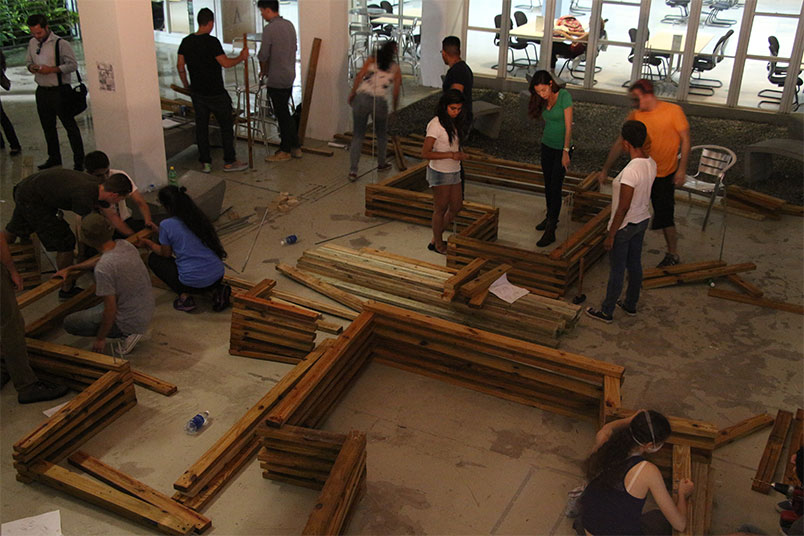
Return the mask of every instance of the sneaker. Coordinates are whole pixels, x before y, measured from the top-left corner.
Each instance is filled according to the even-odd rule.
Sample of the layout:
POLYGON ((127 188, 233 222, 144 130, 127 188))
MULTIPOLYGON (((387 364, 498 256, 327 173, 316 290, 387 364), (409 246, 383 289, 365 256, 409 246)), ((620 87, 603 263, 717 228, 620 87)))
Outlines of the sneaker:
POLYGON ((778 503, 777 503, 776 507, 776 511, 780 513, 786 511, 793 510, 793 508, 792 504, 790 500, 785 500, 778 503))
POLYGON ((213 311, 218 312, 222 311, 231 305, 231 301, 230 299, 232 290, 230 285, 226 284, 221 284, 213 290, 213 311))
POLYGON ((575 518, 579 516, 581 512, 580 509, 580 498, 582 495, 584 490, 584 486, 578 486, 568 492, 567 504, 565 508, 564 515, 569 518, 575 518))
POLYGON ((225 164, 223 168, 225 172, 236 172, 243 171, 248 169, 248 164, 243 162, 237 161, 225 164))
POLYGON ((48 159, 47 161, 37 166, 38 170, 42 170, 54 167, 59 166, 61 165, 61 161, 54 160, 48 159))
POLYGON ((536 225, 535 229, 539 231, 543 231, 546 229, 547 225, 547 218, 544 218, 540 223, 536 225))
POLYGON ((301 148, 294 148, 296 149, 292 149, 290 154, 292 158, 301 159, 303 155, 302 150, 301 148))
POLYGON ((274 155, 270 155, 265 158, 265 162, 278 162, 290 160, 292 158, 291 154, 283 151, 277 151, 274 155))
POLYGON ((18 402, 21 404, 27 404, 52 400, 62 397, 70 390, 67 386, 47 383, 40 380, 31 386, 23 390, 18 393, 18 402))
POLYGON ((204 163, 203 162, 201 171, 204 173, 208 174, 212 172, 212 168, 211 163, 204 163))
POLYGON ((123 356, 129 354, 143 337, 143 334, 130 334, 121 340, 117 342, 116 349, 118 355, 123 356))
POLYGON ((350 172, 348 176, 348 178, 350 182, 354 182, 358 180, 358 176, 357 173, 351 172, 350 172))
POLYGON ((190 312, 195 309, 196 305, 192 296, 188 296, 187 298, 183 299, 180 297, 178 297, 174 300, 173 305, 174 309, 185 312, 190 312))
POLYGON ((637 312, 635 308, 633 309, 626 306, 622 300, 617 300, 616 305, 622 309, 627 315, 632 316, 636 316, 637 312))
POLYGON ((613 316, 607 314, 600 310, 595 309, 590 307, 590 308, 585 309, 585 314, 590 317, 599 320, 608 324, 612 323, 613 319, 613 316))
POLYGON ((680 264, 680 258, 678 255, 674 255, 669 253, 667 253, 662 261, 655 267, 659 268, 677 265, 680 264))
POLYGON ((64 290, 59 290, 58 297, 59 301, 66 301, 74 297, 85 290, 75 285, 72 288, 66 291, 64 290))

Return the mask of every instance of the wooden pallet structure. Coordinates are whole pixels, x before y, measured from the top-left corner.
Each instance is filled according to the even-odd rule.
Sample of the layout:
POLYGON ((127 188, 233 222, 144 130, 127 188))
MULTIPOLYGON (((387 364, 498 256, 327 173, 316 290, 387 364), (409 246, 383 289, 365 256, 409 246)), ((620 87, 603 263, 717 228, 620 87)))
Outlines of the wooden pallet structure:
MULTIPOLYGON (((801 446, 804 432, 804 410, 799 408, 794 416, 792 412, 779 409, 775 419, 758 467, 757 471, 752 483, 752 490, 765 494, 769 493, 777 471, 777 467, 784 451, 788 435, 790 436, 788 452, 793 453, 801 446)), ((781 483, 793 484, 797 479, 794 464, 785 463, 781 483)))
POLYGON ((42 282, 41 271, 41 251, 40 242, 37 235, 33 232, 28 243, 19 243, 9 244, 9 248, 13 262, 22 279, 24 288, 27 289, 38 286, 42 282))
MULTIPOLYGON (((510 304, 494 296, 484 297, 479 303, 465 303, 465 299, 444 300, 445 286, 456 278, 462 271, 368 248, 357 250, 335 245, 327 245, 306 250, 297 262, 295 272, 282 265, 277 266, 278 271, 308 284, 312 278, 349 295, 410 309, 428 315, 509 336, 553 347, 558 346, 560 337, 574 327, 580 315, 581 307, 554 298, 531 293, 510 304), (301 279, 299 273, 311 274, 301 279)), ((482 266, 485 273, 471 272, 480 282, 469 287, 472 291, 485 292, 490 283, 506 269, 505 265, 487 263, 482 266)), ((337 295, 329 295, 337 300, 337 295)))

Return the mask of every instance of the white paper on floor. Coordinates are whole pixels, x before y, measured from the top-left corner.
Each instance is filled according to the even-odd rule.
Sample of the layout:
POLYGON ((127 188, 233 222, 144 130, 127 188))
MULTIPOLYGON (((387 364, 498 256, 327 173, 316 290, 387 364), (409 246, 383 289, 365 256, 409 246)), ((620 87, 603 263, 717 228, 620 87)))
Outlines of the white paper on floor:
POLYGON ((60 511, 56 510, 47 513, 4 523, 0 527, 0 533, 4 536, 62 536, 60 521, 60 511))
POLYGON ((523 288, 512 285, 507 279, 506 273, 504 274, 488 287, 490 292, 501 299, 509 303, 513 303, 520 298, 530 293, 528 290, 523 288))
POLYGON ((51 417, 68 403, 69 401, 63 403, 49 409, 45 410, 43 410, 43 413, 49 418, 51 417))

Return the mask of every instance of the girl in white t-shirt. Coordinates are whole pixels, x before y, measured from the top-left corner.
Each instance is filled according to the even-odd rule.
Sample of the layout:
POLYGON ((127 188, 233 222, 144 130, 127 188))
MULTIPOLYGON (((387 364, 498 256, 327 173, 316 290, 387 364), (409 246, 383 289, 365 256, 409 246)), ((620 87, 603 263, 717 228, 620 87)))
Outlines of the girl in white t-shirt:
POLYGON ((466 118, 463 108, 464 97, 460 91, 452 89, 444 93, 439 101, 436 111, 436 116, 427 125, 426 136, 422 149, 422 158, 430 160, 427 170, 427 181, 433 192, 434 208, 432 219, 433 238, 427 248, 445 255, 447 249, 442 237, 443 230, 449 225, 462 207, 461 178, 460 179, 461 161, 467 157, 461 150, 462 137, 467 130, 464 124, 466 118))

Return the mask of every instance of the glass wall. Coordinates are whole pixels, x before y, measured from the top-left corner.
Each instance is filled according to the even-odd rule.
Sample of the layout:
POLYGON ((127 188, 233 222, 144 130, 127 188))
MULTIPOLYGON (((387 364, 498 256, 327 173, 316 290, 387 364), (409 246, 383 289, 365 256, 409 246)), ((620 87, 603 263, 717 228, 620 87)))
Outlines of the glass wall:
MULTIPOLYGON (((466 38, 465 59, 476 75, 497 76, 498 70, 499 46, 504 45, 500 40, 499 31, 495 23, 495 19, 502 20, 502 0, 475 0, 468 3, 468 24, 466 38)), ((506 69, 504 64, 500 70, 504 74, 506 69)))

